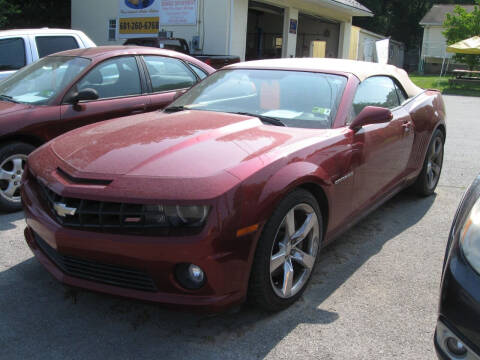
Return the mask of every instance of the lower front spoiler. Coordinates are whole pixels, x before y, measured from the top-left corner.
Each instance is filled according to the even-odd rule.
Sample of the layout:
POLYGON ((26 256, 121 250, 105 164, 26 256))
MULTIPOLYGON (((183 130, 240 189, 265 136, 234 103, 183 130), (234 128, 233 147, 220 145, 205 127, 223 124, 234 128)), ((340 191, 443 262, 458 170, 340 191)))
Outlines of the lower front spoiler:
POLYGON ((158 292, 151 292, 119 287, 87 280, 67 275, 46 255, 38 245, 30 228, 27 227, 24 232, 26 241, 34 255, 39 261, 56 279, 62 283, 70 286, 127 298, 144 301, 158 303, 170 308, 207 312, 222 312, 239 305, 245 301, 245 295, 239 292, 218 296, 181 295, 158 292))

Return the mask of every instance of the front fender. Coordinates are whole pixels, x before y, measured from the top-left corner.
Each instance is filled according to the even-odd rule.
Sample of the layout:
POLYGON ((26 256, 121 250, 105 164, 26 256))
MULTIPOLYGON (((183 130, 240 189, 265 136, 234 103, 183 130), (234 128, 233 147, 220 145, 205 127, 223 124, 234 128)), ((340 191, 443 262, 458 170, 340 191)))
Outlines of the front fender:
MULTIPOLYGON (((291 163, 281 167, 275 172, 264 182, 256 181, 254 176, 250 181, 243 184, 243 189, 242 193, 244 199, 255 199, 255 206, 248 200, 242 202, 242 217, 244 226, 247 226, 258 223, 262 225, 267 221, 278 204, 288 193, 302 185, 307 184, 316 184, 322 188, 329 201, 329 195, 328 188, 332 183, 325 170, 318 165, 308 162, 303 161, 291 163)), ((262 174, 256 175, 260 179, 262 174)))

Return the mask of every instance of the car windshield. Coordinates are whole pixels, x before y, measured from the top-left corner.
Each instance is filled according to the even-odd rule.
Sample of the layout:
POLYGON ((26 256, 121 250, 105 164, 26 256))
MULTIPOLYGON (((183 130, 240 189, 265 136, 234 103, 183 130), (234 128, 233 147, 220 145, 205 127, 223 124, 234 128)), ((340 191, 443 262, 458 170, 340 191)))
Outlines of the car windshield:
POLYGON ((0 100, 7 100, 15 102, 38 105, 45 105, 67 86, 77 75, 89 65, 90 60, 85 58, 61 56, 50 56, 42 59, 22 69, 4 81, 0 83, 0 100))
POLYGON ((208 77, 170 105, 169 109, 191 109, 235 113, 245 113, 259 116, 267 120, 273 118, 282 122, 285 126, 305 128, 330 128, 336 115, 340 100, 348 78, 338 75, 310 72, 275 70, 263 70, 235 69, 233 70, 221 70, 208 77))

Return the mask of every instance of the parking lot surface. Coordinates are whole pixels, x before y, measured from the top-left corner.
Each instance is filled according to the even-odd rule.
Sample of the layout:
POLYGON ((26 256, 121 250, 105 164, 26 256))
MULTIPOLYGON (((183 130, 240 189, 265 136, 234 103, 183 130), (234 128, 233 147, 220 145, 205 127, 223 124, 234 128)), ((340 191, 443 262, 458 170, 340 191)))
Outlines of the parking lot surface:
POLYGON ((444 96, 448 113, 446 150, 443 173, 435 196, 418 198, 408 193, 401 193, 374 212, 323 251, 310 285, 299 302, 281 313, 270 314, 245 306, 237 313, 211 316, 167 310, 159 306, 63 287, 33 257, 23 239, 24 222, 22 213, 0 214, 0 359, 293 359, 436 359, 432 341, 435 324, 442 263, 450 225, 462 195, 479 170, 480 98, 444 96))

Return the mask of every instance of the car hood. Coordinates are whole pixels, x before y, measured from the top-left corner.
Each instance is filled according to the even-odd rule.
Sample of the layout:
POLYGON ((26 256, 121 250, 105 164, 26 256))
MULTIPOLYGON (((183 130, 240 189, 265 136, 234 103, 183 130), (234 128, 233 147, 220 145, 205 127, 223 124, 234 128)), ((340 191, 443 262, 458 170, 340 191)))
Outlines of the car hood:
POLYGON ((271 151, 305 137, 310 132, 300 131, 296 129, 264 125, 258 118, 217 112, 193 111, 184 111, 172 114, 158 112, 117 119, 77 129, 52 141, 49 146, 59 159, 78 176, 86 175, 90 178, 96 174, 114 177, 121 175, 153 177, 198 178, 211 177, 220 172, 232 170, 233 175, 238 166, 254 162, 253 167, 261 167, 261 162, 267 162, 271 151))

